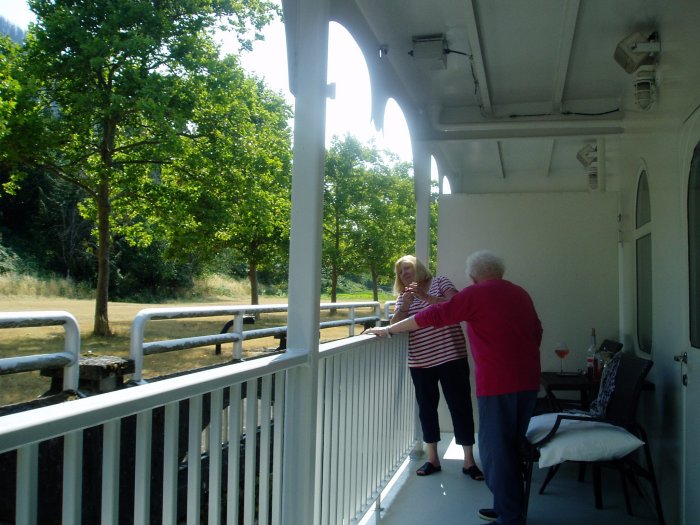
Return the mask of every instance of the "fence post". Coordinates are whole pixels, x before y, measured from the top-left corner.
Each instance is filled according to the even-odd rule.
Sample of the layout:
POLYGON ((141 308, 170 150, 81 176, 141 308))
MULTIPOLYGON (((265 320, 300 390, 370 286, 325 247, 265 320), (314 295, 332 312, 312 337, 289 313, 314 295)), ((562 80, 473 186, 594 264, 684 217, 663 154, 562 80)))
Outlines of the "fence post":
MULTIPOLYGON (((240 312, 240 313, 234 316, 234 321, 232 331, 241 335, 242 336, 244 320, 244 312, 240 312)), ((243 338, 241 337, 240 339, 234 342, 233 347, 233 356, 232 356, 234 360, 241 360, 242 356, 243 346, 243 338)))

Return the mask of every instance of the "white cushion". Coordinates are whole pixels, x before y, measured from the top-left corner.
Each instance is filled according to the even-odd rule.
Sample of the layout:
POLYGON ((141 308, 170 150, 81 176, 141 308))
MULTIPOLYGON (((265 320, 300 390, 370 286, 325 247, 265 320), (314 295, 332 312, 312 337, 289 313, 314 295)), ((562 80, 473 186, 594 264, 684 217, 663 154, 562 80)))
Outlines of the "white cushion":
MULTIPOLYGON (((624 457, 645 443, 624 429, 610 424, 594 421, 563 420, 554 437, 539 449, 540 454, 539 467, 544 468, 566 461, 591 461, 610 460, 624 457)), ((534 444, 548 434, 556 421, 557 413, 548 413, 532 417, 527 432, 527 439, 534 444)))

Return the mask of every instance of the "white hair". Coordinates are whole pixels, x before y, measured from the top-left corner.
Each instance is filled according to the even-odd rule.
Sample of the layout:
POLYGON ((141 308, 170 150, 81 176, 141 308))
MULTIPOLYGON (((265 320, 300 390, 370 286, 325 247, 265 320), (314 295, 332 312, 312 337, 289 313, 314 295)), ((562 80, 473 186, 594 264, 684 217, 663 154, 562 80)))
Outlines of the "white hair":
POLYGON ((471 277, 476 280, 481 280, 497 278, 502 278, 505 272, 505 265, 502 258, 491 251, 486 250, 482 250, 474 253, 469 256, 466 261, 466 271, 467 277, 471 277))

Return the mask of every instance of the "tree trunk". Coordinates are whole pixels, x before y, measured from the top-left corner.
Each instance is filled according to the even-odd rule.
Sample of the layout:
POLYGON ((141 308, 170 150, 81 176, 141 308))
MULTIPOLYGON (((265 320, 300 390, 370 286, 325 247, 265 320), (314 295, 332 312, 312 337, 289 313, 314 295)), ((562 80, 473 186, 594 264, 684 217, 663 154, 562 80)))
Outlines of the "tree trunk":
POLYGON ((248 272, 248 276, 251 288, 251 305, 259 305, 259 292, 257 274, 257 265, 253 262, 249 261, 248 266, 249 268, 248 272))
POLYGON ((98 225, 98 242, 97 251, 98 273, 96 291, 94 326, 93 333, 97 336, 111 336, 108 315, 108 308, 110 265, 110 216, 111 208, 108 175, 104 174, 99 185, 97 197, 98 225))
POLYGON ((374 301, 378 301, 378 275, 376 269, 372 268, 371 271, 372 286, 373 298, 374 301))
MULTIPOLYGON (((331 303, 337 303, 337 289, 338 275, 337 266, 334 264, 331 271, 331 303)), ((335 315, 337 311, 336 307, 329 310, 329 315, 335 315)))

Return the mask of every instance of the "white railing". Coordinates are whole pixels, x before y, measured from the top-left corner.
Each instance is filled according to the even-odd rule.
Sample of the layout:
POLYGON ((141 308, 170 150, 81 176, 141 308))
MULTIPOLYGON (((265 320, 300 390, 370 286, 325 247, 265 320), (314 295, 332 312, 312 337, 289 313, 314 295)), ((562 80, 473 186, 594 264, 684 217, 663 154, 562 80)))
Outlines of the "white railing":
MULTIPOLYGON (((131 380, 137 383, 142 381, 143 365, 143 356, 206 346, 233 343, 233 360, 241 360, 243 350, 242 345, 243 341, 259 338, 286 335, 287 326, 279 326, 261 329, 243 330, 246 315, 259 315, 265 313, 287 312, 288 306, 284 304, 273 304, 271 305, 260 305, 164 308, 152 308, 141 310, 136 316, 131 329, 130 356, 136 366, 131 380), (192 337, 147 342, 143 341, 146 324, 152 321, 195 318, 222 317, 232 318, 233 323, 229 332, 192 337)), ((355 325, 370 322, 378 322, 381 318, 381 308, 379 302, 349 302, 345 303, 320 303, 320 310, 347 310, 347 318, 320 322, 319 329, 342 326, 348 326, 348 337, 355 336, 355 325), (357 310, 370 308, 374 311, 372 316, 356 317, 357 310)))
MULTIPOLYGON (((284 460, 282 453, 284 418, 296 417, 285 410, 285 391, 296 386, 286 383, 287 369, 308 364, 306 357, 278 354, 42 408, 0 417, 0 468, 6 487, 0 491, 0 499, 14 495, 14 516, 0 516, 0 520, 31 525, 36 523, 175 524, 180 521, 237 524, 297 524, 293 516, 281 515, 281 491, 294 495, 295 487, 282 487, 284 460), (209 444, 202 443, 202 435, 208 436, 209 444), (51 495, 60 495, 53 506, 51 495), (88 506, 82 498, 91 498, 88 506)), ((413 395, 406 363, 406 337, 378 340, 363 335, 319 346, 318 425, 314 508, 316 525, 352 524, 368 509, 414 444, 413 395)), ((7 500, 0 507, 8 509, 7 500)))
POLYGON ((80 333, 76 319, 69 312, 59 311, 36 311, 34 312, 0 312, 0 329, 55 326, 62 326, 65 332, 63 352, 59 352, 48 354, 39 354, 4 358, 0 359, 0 374, 9 374, 53 368, 63 368, 63 389, 67 391, 78 391, 79 375, 80 333))
POLYGON ((319 381, 316 494, 315 520, 317 524, 330 525, 355 522, 366 512, 411 450, 414 444, 414 412, 413 389, 406 363, 407 341, 404 335, 388 340, 366 342, 366 338, 348 344, 343 341, 322 345, 319 381))

